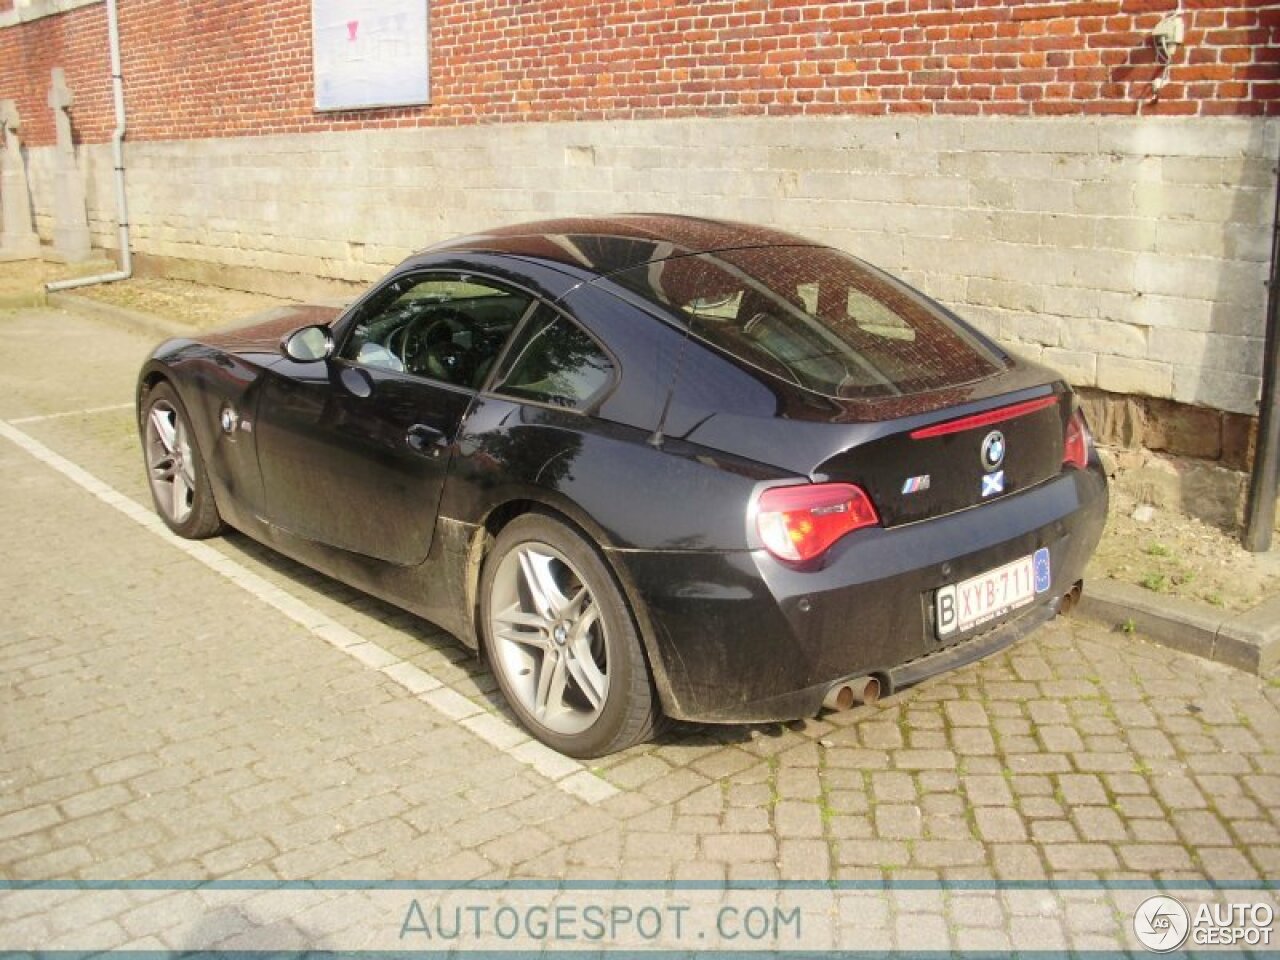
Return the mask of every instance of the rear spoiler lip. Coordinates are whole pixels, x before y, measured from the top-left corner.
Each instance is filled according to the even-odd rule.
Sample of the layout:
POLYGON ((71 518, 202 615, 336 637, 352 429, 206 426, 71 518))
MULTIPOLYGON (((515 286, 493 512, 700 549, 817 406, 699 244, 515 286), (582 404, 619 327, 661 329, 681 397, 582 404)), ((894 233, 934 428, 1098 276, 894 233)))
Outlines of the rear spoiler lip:
POLYGON ((1057 405, 1060 398, 1058 394, 1054 393, 1042 397, 1007 405, 983 412, 960 417, 910 431, 909 435, 912 440, 927 439, 957 433, 992 425, 1021 417, 1057 405))

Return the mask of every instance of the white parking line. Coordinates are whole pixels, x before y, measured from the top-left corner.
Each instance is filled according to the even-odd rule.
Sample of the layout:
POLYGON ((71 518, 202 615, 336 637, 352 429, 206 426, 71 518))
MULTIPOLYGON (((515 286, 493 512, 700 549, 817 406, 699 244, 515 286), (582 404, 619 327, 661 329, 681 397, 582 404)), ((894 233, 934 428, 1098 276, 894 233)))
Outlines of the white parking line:
POLYGON ((67 418, 109 412, 113 412, 125 409, 131 409, 136 405, 130 402, 104 406, 94 407, 43 415, 38 415, 12 419, 7 422, 11 425, 20 425, 56 419, 67 418))
POLYGON ((580 763, 562 755, 529 738, 525 732, 486 705, 455 691, 426 671, 385 650, 204 543, 180 539, 167 528, 158 516, 14 426, 18 421, 0 421, 0 435, 169 544, 220 575, 370 669, 376 670, 434 709, 468 729, 471 733, 552 781, 558 788, 591 804, 598 803, 619 793, 618 789, 580 763))

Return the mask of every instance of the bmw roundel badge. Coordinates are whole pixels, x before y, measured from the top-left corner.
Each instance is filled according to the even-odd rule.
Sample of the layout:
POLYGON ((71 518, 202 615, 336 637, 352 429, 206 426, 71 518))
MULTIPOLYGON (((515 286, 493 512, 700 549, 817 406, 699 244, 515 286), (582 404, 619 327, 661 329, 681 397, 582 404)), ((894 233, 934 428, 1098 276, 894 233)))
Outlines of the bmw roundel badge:
POLYGON ((981 459, 984 471, 989 472, 996 470, 1003 462, 1006 450, 1005 439, 1001 431, 991 431, 984 439, 981 448, 981 459))

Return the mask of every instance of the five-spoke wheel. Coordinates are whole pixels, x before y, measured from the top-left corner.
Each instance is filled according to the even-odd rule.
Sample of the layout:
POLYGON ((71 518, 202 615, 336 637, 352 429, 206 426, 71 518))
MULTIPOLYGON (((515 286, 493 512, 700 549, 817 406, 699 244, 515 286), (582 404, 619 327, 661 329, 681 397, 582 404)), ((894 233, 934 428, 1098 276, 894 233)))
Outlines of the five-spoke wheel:
POLYGON ((503 528, 487 560, 481 580, 482 617, 488 657, 505 696, 522 721, 540 739, 565 754, 590 758, 621 749, 649 736, 656 718, 657 704, 634 623, 616 584, 595 549, 574 531, 548 516, 528 513, 503 528))
POLYGON ((152 496, 158 512, 167 525, 178 534, 190 538, 207 537, 217 532, 221 523, 209 486, 209 482, 185 412, 177 395, 167 383, 160 383, 149 391, 144 402, 142 426, 144 454, 152 496))

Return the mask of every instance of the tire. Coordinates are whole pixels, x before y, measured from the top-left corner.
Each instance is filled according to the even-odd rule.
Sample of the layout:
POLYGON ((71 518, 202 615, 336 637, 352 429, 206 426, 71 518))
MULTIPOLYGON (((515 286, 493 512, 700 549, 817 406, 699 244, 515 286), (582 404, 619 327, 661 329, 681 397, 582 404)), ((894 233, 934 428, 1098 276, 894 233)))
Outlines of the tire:
POLYGON ((144 395, 140 428, 145 466, 156 511, 168 527, 179 536, 189 539, 204 539, 217 534, 222 528, 222 521, 215 502, 207 473, 189 417, 177 393, 169 383, 161 381, 144 395))
POLYGON ((661 711, 635 624, 619 589, 596 547, 568 526, 546 515, 534 513, 518 517, 501 530, 483 566, 479 591, 481 628, 486 653, 503 695, 525 728, 543 743, 568 756, 586 759, 617 752, 651 737, 661 711))

